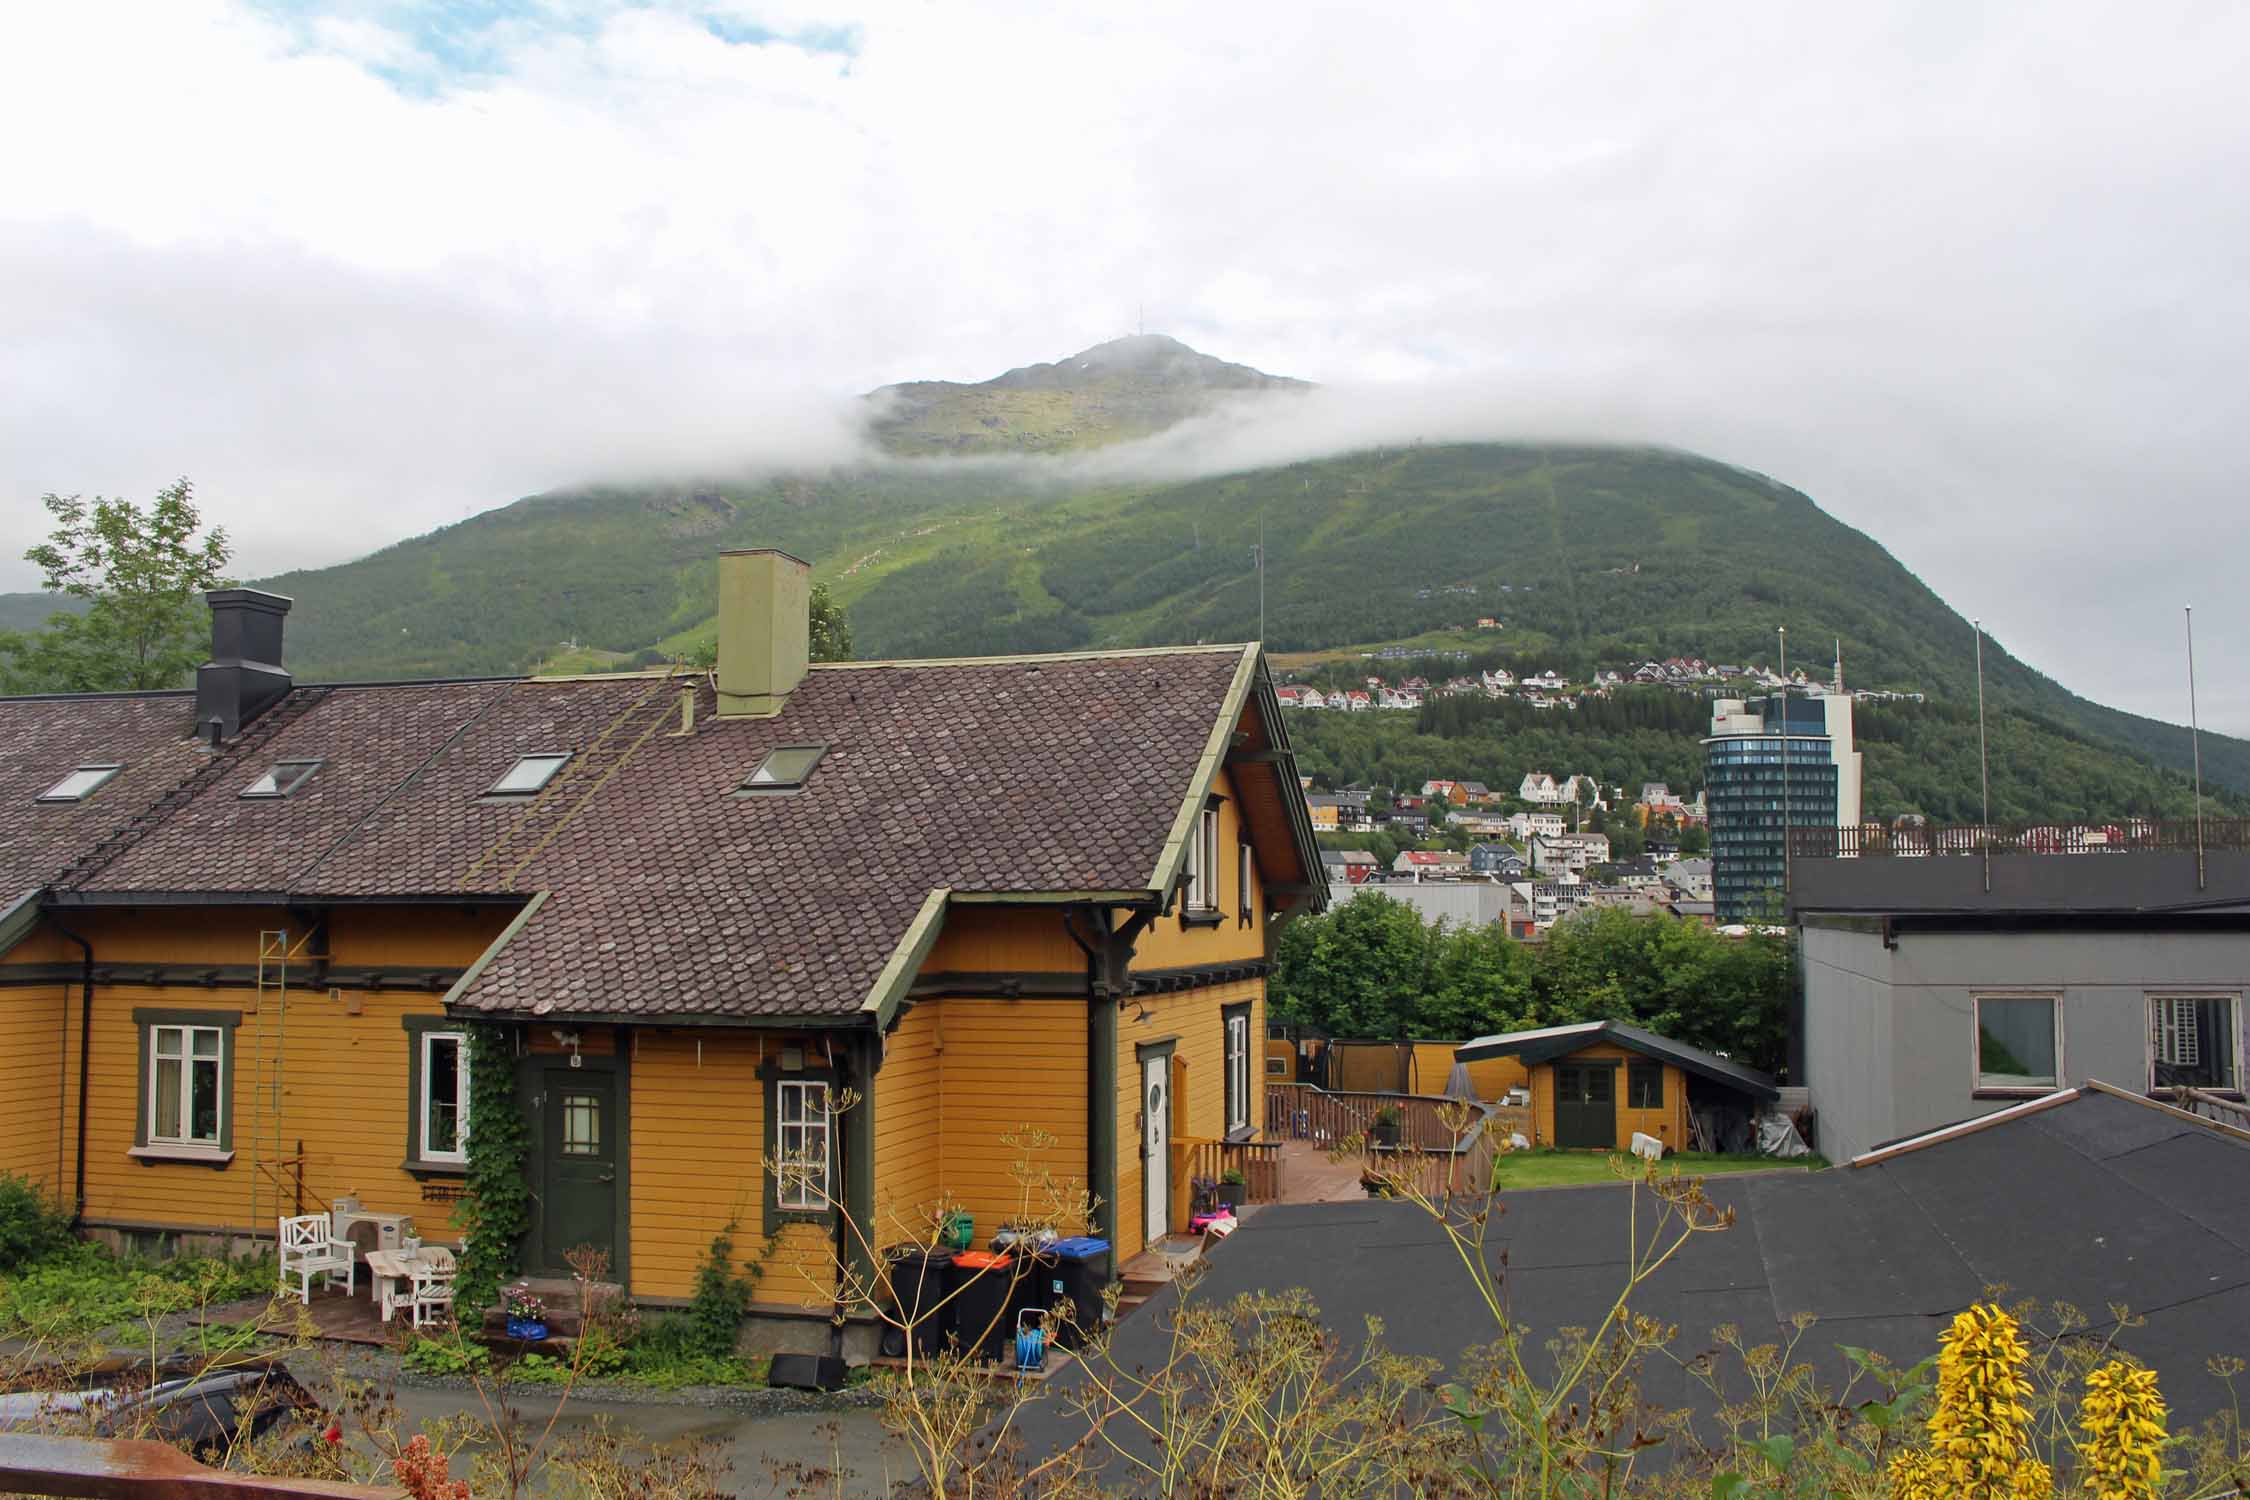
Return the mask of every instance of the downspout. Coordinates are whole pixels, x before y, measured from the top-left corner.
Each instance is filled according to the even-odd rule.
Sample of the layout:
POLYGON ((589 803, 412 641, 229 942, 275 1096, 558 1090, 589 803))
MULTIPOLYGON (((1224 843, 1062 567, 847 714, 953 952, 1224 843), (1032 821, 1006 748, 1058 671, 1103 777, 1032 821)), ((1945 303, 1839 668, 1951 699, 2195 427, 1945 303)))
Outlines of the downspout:
MULTIPOLYGON (((836 1282, 829 1337, 829 1355, 840 1361, 845 1353, 844 1331, 847 1313, 845 1289, 852 1265, 848 1230, 851 1172, 850 1133, 848 1128, 835 1129, 834 1147, 839 1185, 843 1186, 846 1202, 835 1214, 832 1235, 836 1282)), ((858 1049, 855 1041, 846 1045, 849 1073, 842 1081, 845 1088, 855 1087, 858 1079, 858 1049)), ((859 1107, 864 1107, 868 1101, 863 1098, 859 1107)))
POLYGON ((1113 1230, 1113 1209, 1108 1200, 1115 1184, 1115 1060, 1117 1025, 1116 1006, 1101 981, 1101 963, 1096 948, 1078 933, 1077 908, 1065 908, 1061 922, 1066 934, 1085 956, 1087 1020, 1087 1177, 1089 1192, 1100 1200, 1096 1205, 1094 1231, 1107 1239, 1113 1230))
POLYGON ((87 1160, 88 1092, 90 1069, 90 1028, 94 987, 94 950, 87 939, 55 919, 50 912, 49 919, 57 932, 80 947, 82 951, 81 1002, 75 1154, 75 1174, 72 1228, 77 1229, 84 1218, 87 1190, 87 1160))
POLYGON ((846 1047, 848 1073, 843 1083, 860 1094, 859 1102, 845 1115, 835 1136, 838 1174, 844 1189, 843 1209, 837 1214, 832 1237, 839 1278, 831 1318, 830 1355, 843 1359, 846 1321, 850 1310, 845 1291, 847 1273, 874 1296, 877 1248, 871 1243, 875 1231, 873 1199, 873 1125, 875 1061, 880 1035, 871 1030, 848 1037, 846 1047), (855 1244, 849 1231, 855 1221, 860 1227, 860 1241, 855 1244))

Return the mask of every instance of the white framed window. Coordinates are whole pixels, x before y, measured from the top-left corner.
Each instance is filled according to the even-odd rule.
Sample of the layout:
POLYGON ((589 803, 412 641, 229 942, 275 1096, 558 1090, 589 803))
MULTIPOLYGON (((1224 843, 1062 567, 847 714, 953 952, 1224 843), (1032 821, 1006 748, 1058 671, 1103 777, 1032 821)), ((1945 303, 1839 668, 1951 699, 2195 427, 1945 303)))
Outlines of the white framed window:
POLYGON ((146 1109, 146 1135, 148 1144, 222 1148, 225 1076, 224 1035, 220 1027, 193 1025, 154 1025, 149 1028, 150 1055, 146 1109))
POLYGON ((1201 812, 1191 840, 1185 889, 1185 905, 1190 910, 1205 914, 1218 910, 1218 840, 1219 814, 1216 806, 1208 806, 1201 812))
POLYGON ((1245 840, 1238 843, 1237 876, 1237 905, 1239 917, 1246 922, 1253 916, 1253 856, 1250 844, 1245 840))
POLYGON ((2004 993, 1975 995, 1973 1002, 1975 1033, 1975 1088, 1981 1091, 2042 1093, 2058 1086, 2062 1073, 2062 1028, 2059 996, 2051 994, 2004 993))
POLYGON ((2238 1092, 2242 1087, 2243 1042, 2239 997, 2232 994, 2150 995, 2150 1085, 2152 1089, 2194 1088, 2222 1092, 2238 1092))
POLYGON ((468 1036, 461 1032, 426 1031, 419 1035, 419 1111, 421 1158, 429 1162, 465 1163, 469 1125, 468 1036))
POLYGON ((1249 1052, 1250 1018, 1246 1009, 1225 1016, 1225 1035, 1226 1125, 1229 1134, 1249 1128, 1251 1077, 1249 1052))
POLYGON ((784 1211, 826 1211, 833 1202, 830 1188, 832 1116, 828 1083, 821 1081, 780 1080, 775 1087, 776 1126, 775 1202, 784 1211))

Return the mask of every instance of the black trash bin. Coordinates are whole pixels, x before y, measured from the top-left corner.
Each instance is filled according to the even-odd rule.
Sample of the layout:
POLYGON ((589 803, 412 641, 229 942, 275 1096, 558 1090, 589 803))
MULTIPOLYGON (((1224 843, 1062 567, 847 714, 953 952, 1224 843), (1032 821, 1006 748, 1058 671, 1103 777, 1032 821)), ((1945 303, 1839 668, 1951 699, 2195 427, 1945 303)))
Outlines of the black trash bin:
POLYGON ((1013 1346, 1014 1259, 1005 1252, 965 1251, 951 1257, 949 1280, 954 1329, 961 1346, 979 1358, 1003 1357, 1000 1352, 1013 1346))
POLYGON ((1061 1240, 1048 1249, 1057 1264, 1044 1274, 1051 1293, 1046 1304, 1051 1308, 1066 1297, 1073 1307, 1069 1325, 1054 1321, 1051 1334, 1062 1347, 1077 1347, 1091 1331, 1097 1329, 1104 1310, 1103 1294, 1110 1280, 1110 1243, 1100 1237, 1080 1236, 1061 1240))
POLYGON ((928 1356, 942 1351, 953 1328, 953 1305, 946 1301, 953 1251, 918 1245, 904 1245, 889 1251, 891 1286, 901 1319, 911 1325, 916 1355, 928 1356))

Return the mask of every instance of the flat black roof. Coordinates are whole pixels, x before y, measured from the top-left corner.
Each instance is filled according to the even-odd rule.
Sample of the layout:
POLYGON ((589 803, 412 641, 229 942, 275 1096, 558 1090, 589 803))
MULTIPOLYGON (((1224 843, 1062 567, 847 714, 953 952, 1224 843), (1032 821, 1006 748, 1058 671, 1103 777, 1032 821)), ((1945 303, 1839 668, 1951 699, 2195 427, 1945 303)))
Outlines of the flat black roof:
POLYGON ((2109 916, 2187 922, 2250 914, 2250 851, 2213 849, 2203 856, 2203 877, 2199 884, 2197 856, 2193 852, 2159 851, 2056 853, 1943 854, 1919 857, 1883 856, 1794 859, 1790 872, 1789 910, 1800 919, 1829 915, 1906 916, 2109 916))
MULTIPOLYGON (((1936 1352, 1938 1336, 1956 1312, 2003 1284, 2010 1299, 2066 1300, 2094 1320, 2094 1331, 2156 1368, 2178 1432, 2227 1407, 2231 1397, 2204 1362, 2250 1345, 2250 1141, 2134 1100, 2084 1090, 2060 1103, 1853 1169, 1709 1178, 1710 1198, 1737 1213, 1731 1229, 1698 1235, 1642 1287, 1635 1309, 1679 1329, 1671 1354, 1644 1364, 1639 1380, 1651 1403, 1694 1411, 1707 1438, 1715 1398, 1685 1367, 1724 1323, 1739 1327, 1745 1345, 1789 1338, 1796 1313, 1818 1318, 1797 1349, 1831 1387, 1847 1376, 1840 1344, 1875 1350, 1903 1366, 1936 1352), (2107 1310, 2116 1304, 2144 1322, 2114 1330, 2107 1310)), ((1367 1316, 1381 1317, 1389 1349, 1458 1366, 1465 1350, 1496 1335, 1441 1227, 1414 1206, 1386 1200, 1262 1207, 1212 1250, 1193 1296, 1208 1306, 1245 1292, 1306 1288, 1327 1326, 1356 1348, 1367 1316)), ((1507 1253, 1504 1287, 1533 1352, 1562 1327, 1596 1327, 1625 1283, 1633 1192, 1620 1185, 1504 1193, 1487 1249, 1507 1253)), ((1170 1288, 1118 1328, 1112 1357, 1124 1370, 1159 1366, 1175 1290, 1170 1288)), ((1035 1452, 1084 1432, 1067 1417, 1067 1370, 1019 1420, 1035 1452)), ((1731 1395, 1742 1396, 1739 1365, 1727 1358, 1731 1395)))

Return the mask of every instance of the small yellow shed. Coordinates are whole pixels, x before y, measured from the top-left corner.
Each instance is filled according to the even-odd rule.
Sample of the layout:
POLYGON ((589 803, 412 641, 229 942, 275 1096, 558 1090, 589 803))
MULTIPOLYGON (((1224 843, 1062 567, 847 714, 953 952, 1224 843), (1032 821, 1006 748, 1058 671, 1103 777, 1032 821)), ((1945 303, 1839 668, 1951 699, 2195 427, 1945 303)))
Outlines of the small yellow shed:
POLYGON ((1475 1074, 1478 1065, 1508 1059, 1524 1069, 1535 1145, 1602 1150, 1625 1150, 1636 1131, 1662 1141, 1668 1151, 1686 1149, 1696 1142, 1691 1120, 1704 1118, 1707 1135, 1717 1138, 1728 1121, 1756 1112, 1779 1097, 1772 1078, 1728 1059, 1620 1021, 1599 1021, 1493 1035, 1463 1044, 1454 1055, 1475 1074))

